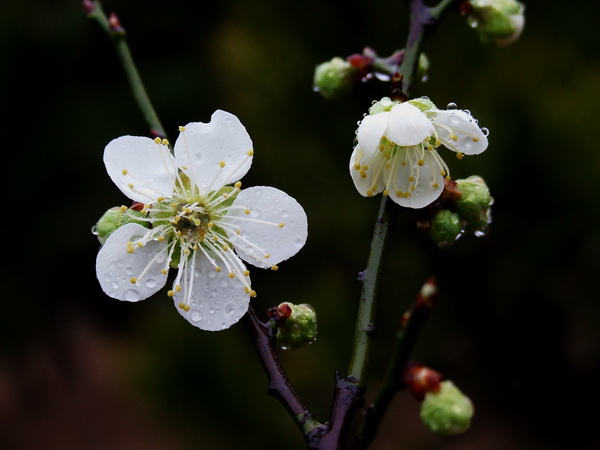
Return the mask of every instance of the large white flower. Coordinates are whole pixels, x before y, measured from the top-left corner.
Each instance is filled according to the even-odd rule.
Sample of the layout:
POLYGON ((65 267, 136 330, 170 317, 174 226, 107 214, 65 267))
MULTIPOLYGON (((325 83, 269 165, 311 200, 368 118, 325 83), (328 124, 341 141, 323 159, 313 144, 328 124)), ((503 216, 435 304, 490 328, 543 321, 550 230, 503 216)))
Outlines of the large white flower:
POLYGON ((227 328, 239 320, 247 311, 250 298, 255 296, 244 261, 258 267, 277 269, 276 264, 296 254, 307 239, 307 220, 304 210, 292 197, 273 187, 253 187, 242 190, 239 180, 248 170, 253 158, 252 142, 245 128, 233 114, 218 110, 213 114, 209 123, 191 123, 181 128, 172 155, 167 142, 143 137, 123 136, 110 142, 105 149, 104 160, 109 175, 121 191, 133 201, 143 204, 142 217, 134 216, 137 222, 147 222, 148 228, 136 223, 128 223, 116 229, 108 238, 97 256, 96 270, 101 287, 110 297, 127 301, 144 300, 159 290, 167 283, 167 274, 170 267, 178 268, 169 296, 173 298, 179 312, 193 325, 205 330, 219 330, 227 328))
POLYGON ((443 190, 444 178, 449 176, 448 168, 435 149, 442 145, 455 152, 458 156, 478 154, 484 151, 488 144, 486 132, 482 131, 468 111, 455 109, 439 110, 426 98, 416 99, 401 103, 385 98, 371 106, 369 114, 360 123, 357 131, 356 144, 350 160, 350 172, 357 190, 364 196, 372 196, 381 192, 403 207, 422 208, 436 200, 443 190))

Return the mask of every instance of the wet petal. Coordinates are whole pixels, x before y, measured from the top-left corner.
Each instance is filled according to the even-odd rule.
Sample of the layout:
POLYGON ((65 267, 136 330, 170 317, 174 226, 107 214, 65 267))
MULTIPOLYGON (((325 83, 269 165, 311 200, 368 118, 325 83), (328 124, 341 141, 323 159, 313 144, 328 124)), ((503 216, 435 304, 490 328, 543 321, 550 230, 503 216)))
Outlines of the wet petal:
POLYGON ((384 189, 382 165, 385 163, 385 158, 378 151, 372 158, 367 158, 359 145, 357 145, 352 153, 350 161, 350 173, 356 188, 360 194, 366 197, 372 196, 380 192, 384 189))
POLYGON ((242 190, 237 196, 226 216, 222 219, 231 229, 228 235, 237 253, 244 261, 261 268, 271 267, 296 254, 306 242, 307 234, 307 218, 303 209, 297 201, 282 191, 272 187, 259 186, 242 190))
POLYGON ((189 260, 185 266, 181 275, 181 291, 175 290, 174 302, 180 314, 193 325, 201 329, 209 331, 216 331, 223 330, 238 322, 248 309, 250 296, 245 290, 241 282, 236 278, 229 278, 228 274, 224 271, 217 272, 208 259, 200 252, 194 252, 193 259, 189 260))
POLYGON ((472 155, 482 153, 488 147, 488 141, 486 136, 479 127, 474 118, 464 110, 438 110, 433 117, 433 122, 440 141, 448 148, 454 151, 468 155, 472 155))
POLYGON ((426 115, 413 105, 409 103, 401 103, 391 108, 390 117, 385 137, 399 146, 411 146, 419 144, 434 133, 434 129, 433 125, 426 115))
POLYGON ((168 265, 167 260, 166 242, 151 241, 140 247, 134 244, 151 231, 137 224, 131 223, 119 228, 112 233, 98 253, 96 263, 97 276, 102 289, 108 296, 121 300, 134 302, 148 298, 159 290, 166 284, 167 276, 163 271, 168 265), (133 251, 128 253, 128 249, 133 251))
POLYGON ((209 192, 218 190, 225 185, 239 180, 246 174, 252 164, 252 142, 248 133, 237 117, 225 111, 218 110, 213 113, 210 123, 190 123, 184 127, 177 140, 174 148, 177 164, 191 179, 194 184, 200 189, 200 193, 204 195, 209 192))
POLYGON ((395 159, 389 169, 386 169, 384 176, 386 180, 390 180, 387 187, 390 198, 399 205, 411 208, 422 208, 430 204, 439 197, 443 189, 444 183, 440 167, 434 154, 435 150, 425 150, 423 154, 418 154, 413 150, 407 150, 416 153, 411 157, 406 159, 400 155, 395 159), (400 163, 405 160, 408 162, 405 166, 400 163), (423 165, 417 164, 420 159, 423 161, 423 165))
POLYGON ((357 140, 358 144, 364 153, 370 157, 377 152, 382 138, 386 130, 390 116, 390 112, 387 111, 364 117, 359 126, 357 133, 357 140))
POLYGON ((158 144, 150 138, 130 136, 124 136, 111 141, 106 147, 104 153, 104 162, 109 176, 117 186, 128 198, 141 203, 154 203, 159 197, 168 197, 173 193, 176 176, 176 168, 174 159, 166 145, 158 144))

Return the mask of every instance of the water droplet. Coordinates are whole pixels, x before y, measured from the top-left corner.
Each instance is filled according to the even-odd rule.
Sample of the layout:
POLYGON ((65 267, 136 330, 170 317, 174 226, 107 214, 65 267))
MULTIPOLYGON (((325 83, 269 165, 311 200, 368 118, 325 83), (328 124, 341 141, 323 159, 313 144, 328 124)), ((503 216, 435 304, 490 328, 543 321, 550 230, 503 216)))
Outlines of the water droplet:
POLYGON ((195 322, 202 320, 202 316, 199 310, 192 310, 190 313, 190 319, 195 322))
POLYGON ((145 284, 147 288, 152 289, 156 287, 157 285, 156 281, 153 279, 149 279, 147 280, 146 280, 145 284))
POLYGON ((111 285, 112 287, 112 289, 117 290, 119 286, 119 283, 115 281, 113 281, 111 285))
POLYGON ((126 276, 130 277, 131 276, 133 275, 133 271, 131 267, 127 267, 124 272, 126 276))
POLYGON ((124 295, 124 299, 127 301, 137 301, 140 299, 140 295, 138 291, 133 289, 128 289, 130 290, 125 291, 123 295, 124 295))
POLYGON ((229 284, 228 280, 227 279, 223 279, 221 282, 221 287, 226 288, 229 284))
POLYGON ((481 128, 482 133, 487 137, 488 135, 489 137, 489 129, 488 129, 484 127, 485 128, 481 128))
POLYGON ((301 237, 296 237, 294 241, 296 245, 301 246, 303 245, 304 241, 305 240, 301 237))
POLYGON ((457 104, 452 102, 448 104, 447 107, 448 110, 453 110, 457 109, 457 104))
POLYGON ((95 225, 94 225, 91 230, 91 231, 93 235, 98 236, 99 232, 98 234, 97 226, 95 225))
POLYGON ((225 322, 221 322, 220 327, 221 325, 221 329, 226 329, 226 327, 227 327, 225 322))
POLYGON ((224 311, 226 315, 230 315, 234 313, 235 309, 234 303, 230 302, 226 304, 224 308, 224 311))
POLYGON ((212 279, 216 278, 217 274, 218 273, 214 270, 212 270, 208 272, 208 276, 211 280, 212 279))
POLYGON ((214 314, 215 313, 215 309, 211 307, 211 308, 208 309, 208 313, 210 314, 214 314))

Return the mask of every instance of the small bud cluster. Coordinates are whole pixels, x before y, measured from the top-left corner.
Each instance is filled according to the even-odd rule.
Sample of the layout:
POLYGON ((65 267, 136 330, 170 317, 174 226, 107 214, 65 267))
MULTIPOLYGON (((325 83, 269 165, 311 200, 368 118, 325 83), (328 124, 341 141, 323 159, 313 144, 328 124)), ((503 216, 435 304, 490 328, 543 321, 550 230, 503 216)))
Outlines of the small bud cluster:
POLYGON ((452 435, 462 433, 469 428, 474 411, 471 400, 466 396, 449 380, 443 380, 440 373, 421 365, 412 363, 408 365, 404 372, 404 382, 409 392, 421 402, 420 416, 424 424, 434 432, 441 435, 452 435))
POLYGON ((278 325, 276 338, 282 349, 296 349, 306 344, 310 344, 316 339, 317 331, 317 323, 315 310, 309 304, 302 304, 296 305, 288 302, 284 302, 277 307, 270 310, 269 315, 278 325))
POLYGON ((525 23, 524 12, 524 5, 516 0, 470 0, 470 7, 467 13, 470 26, 476 29, 481 40, 485 43, 494 43, 499 46, 506 46, 516 41, 522 32, 525 23))
POLYGON ((136 223, 145 227, 149 226, 147 222, 136 219, 144 216, 135 203, 129 209, 125 206, 111 208, 105 212, 92 229, 93 234, 95 234, 101 244, 104 244, 107 238, 116 230, 122 226, 129 223, 136 223))
POLYGON ((433 242, 441 248, 448 248, 465 233, 472 233, 478 236, 484 235, 491 221, 491 207, 494 201, 485 182, 480 176, 472 176, 465 179, 453 180, 446 180, 443 193, 438 201, 433 204, 425 211, 423 216, 418 223, 418 227, 429 235, 433 242))

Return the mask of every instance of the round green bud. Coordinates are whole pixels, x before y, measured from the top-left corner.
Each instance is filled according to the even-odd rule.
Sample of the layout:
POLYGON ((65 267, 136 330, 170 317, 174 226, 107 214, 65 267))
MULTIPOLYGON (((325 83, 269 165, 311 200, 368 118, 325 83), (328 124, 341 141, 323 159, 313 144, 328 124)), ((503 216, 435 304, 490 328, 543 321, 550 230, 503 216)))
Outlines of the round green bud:
POLYGON ((421 97, 413 99, 412 99, 407 102, 409 103, 416 107, 420 110, 425 113, 433 109, 437 109, 436 105, 427 97, 421 97))
POLYGON ((277 338, 279 345, 284 349, 296 349, 306 344, 310 344, 316 339, 317 331, 317 325, 316 314, 312 306, 305 304, 294 305, 288 302, 284 302, 277 307, 280 308, 285 304, 291 308, 291 315, 278 327, 277 338))
POLYGON ((427 392, 421 405, 420 416, 424 423, 434 432, 443 435, 452 435, 461 433, 465 431, 469 428, 474 411, 471 400, 466 396, 449 380, 441 381, 439 392, 427 392))
POLYGON ((324 97, 329 100, 334 100, 340 98, 349 92, 353 86, 354 76, 357 70, 348 62, 340 57, 336 57, 329 61, 322 63, 316 67, 314 75, 314 90, 318 92, 324 97))
POLYGON ((476 28, 481 40, 486 43, 493 42, 500 46, 505 46, 517 40, 523 29, 525 21, 524 14, 524 5, 516 0, 470 0, 473 10, 469 17, 469 22, 472 27, 476 28))
POLYGON ((141 217, 142 213, 133 209, 124 207, 113 207, 106 211, 96 224, 92 229, 92 233, 96 235, 100 243, 103 244, 110 235, 118 228, 128 223, 137 223, 143 226, 148 227, 147 223, 136 219, 136 217, 141 217))
POLYGON ((475 230, 485 228, 489 222, 490 208, 493 202, 490 192, 484 180, 478 176, 472 176, 465 179, 456 180, 457 188, 461 193, 456 202, 456 210, 462 219, 466 220, 468 228, 475 230))
POLYGON ((430 61, 426 54, 422 52, 419 56, 417 68, 416 73, 416 77, 422 82, 426 82, 428 78, 428 74, 430 66, 430 61))
POLYGON ((463 226, 459 215, 449 210, 440 210, 432 217, 430 228, 430 237, 439 247, 448 247, 463 233, 463 226))
POLYGON ((392 100, 388 97, 384 97, 378 101, 374 101, 369 109, 369 115, 372 115, 391 110, 391 108, 400 102, 392 100))

